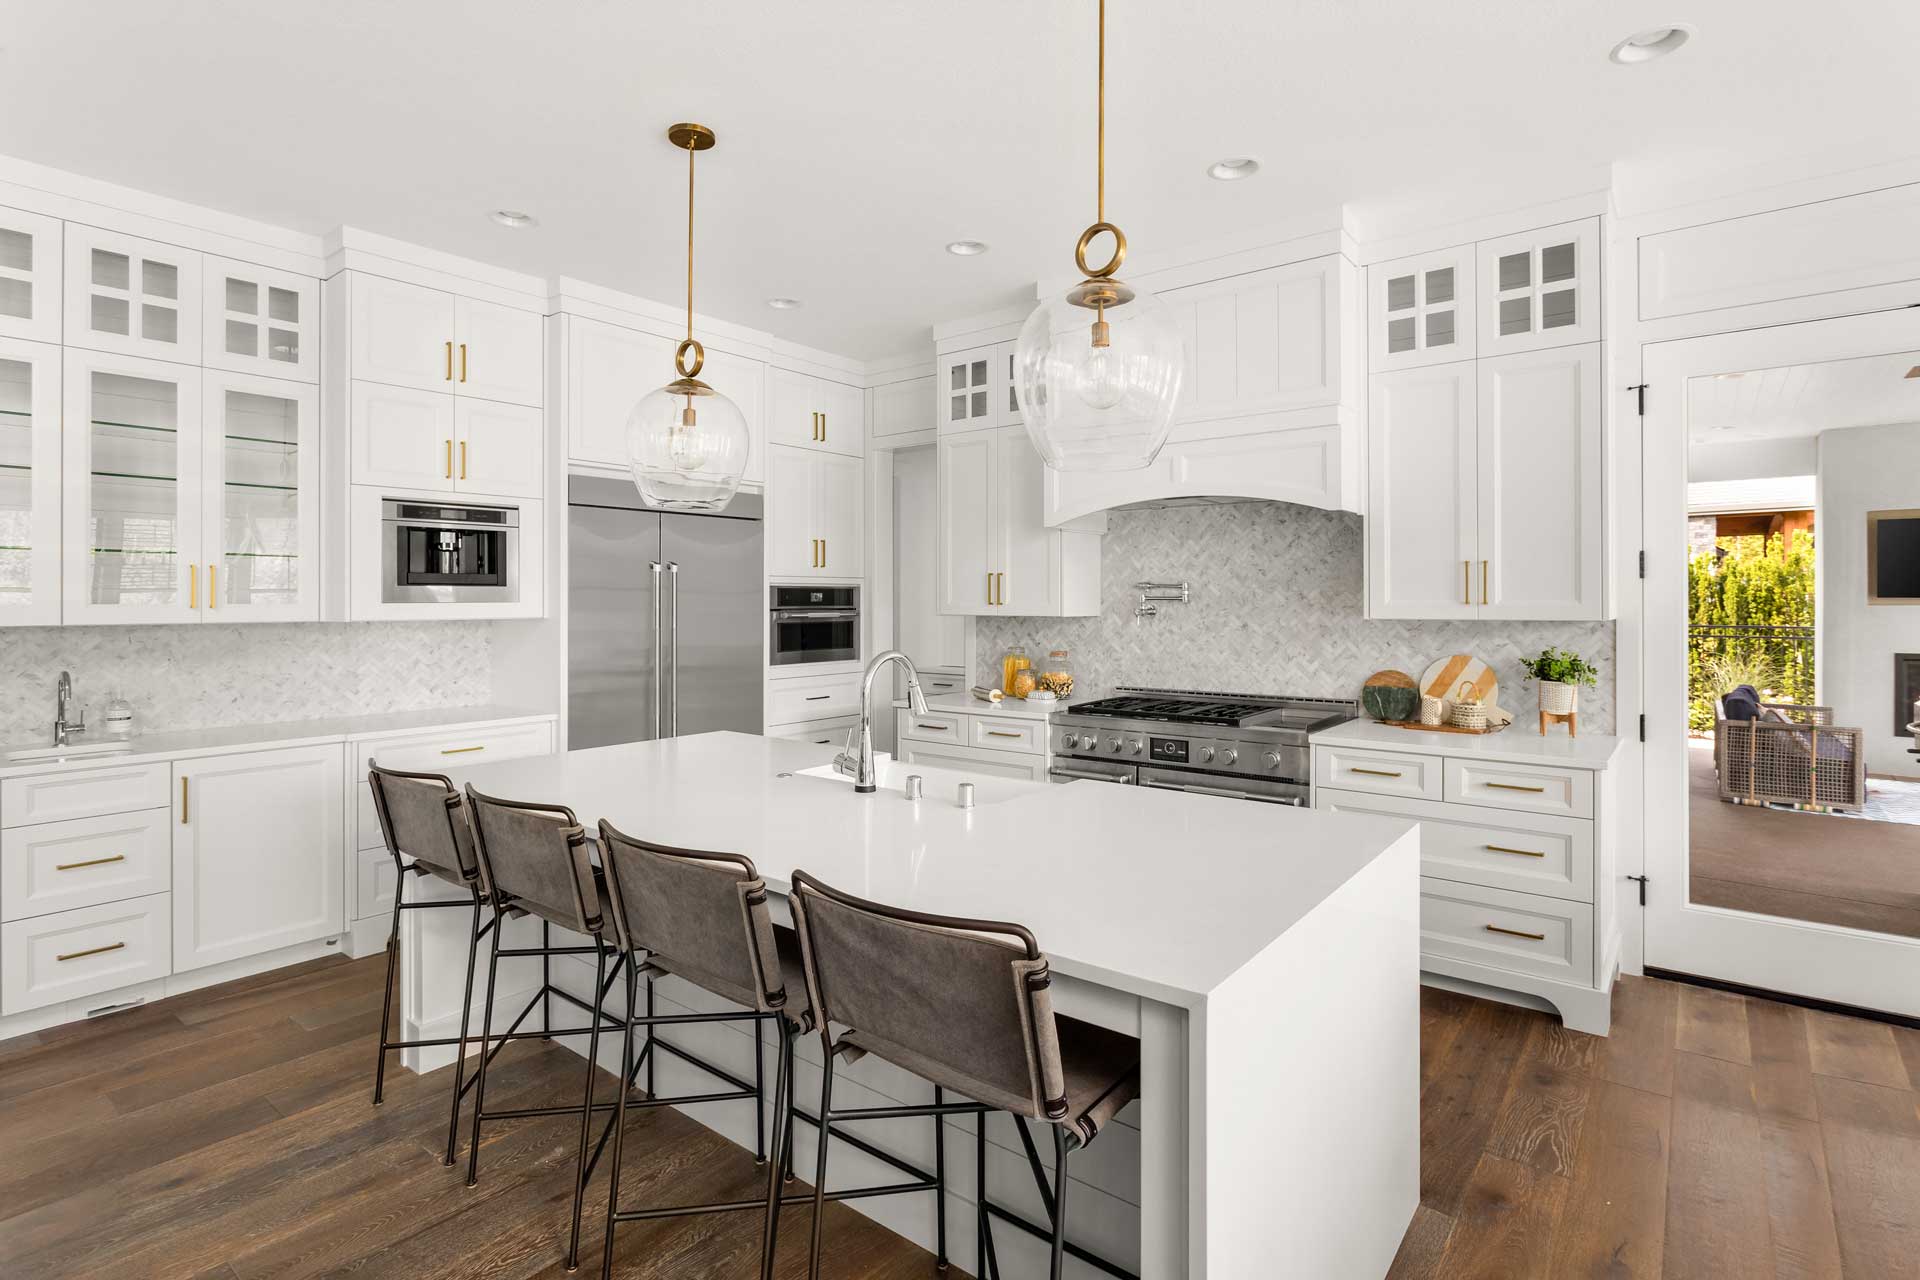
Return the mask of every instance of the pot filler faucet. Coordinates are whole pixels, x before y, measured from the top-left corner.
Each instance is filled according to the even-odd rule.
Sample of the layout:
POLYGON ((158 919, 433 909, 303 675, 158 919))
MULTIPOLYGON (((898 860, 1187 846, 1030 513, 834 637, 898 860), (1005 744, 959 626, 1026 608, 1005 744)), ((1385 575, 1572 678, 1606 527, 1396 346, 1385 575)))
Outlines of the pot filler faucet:
POLYGON ((78 720, 69 721, 69 708, 72 697, 72 684, 69 672, 61 671, 56 688, 57 711, 54 726, 54 746, 59 747, 69 746, 70 734, 85 732, 84 710, 78 720))
POLYGON ((877 654, 866 667, 862 687, 862 711, 857 728, 850 729, 845 749, 834 758, 833 767, 837 772, 854 779, 856 793, 872 793, 877 790, 876 773, 871 735, 873 685, 878 672, 890 662, 900 662, 906 673, 908 702, 913 715, 928 714, 916 667, 906 654, 896 649, 877 654))

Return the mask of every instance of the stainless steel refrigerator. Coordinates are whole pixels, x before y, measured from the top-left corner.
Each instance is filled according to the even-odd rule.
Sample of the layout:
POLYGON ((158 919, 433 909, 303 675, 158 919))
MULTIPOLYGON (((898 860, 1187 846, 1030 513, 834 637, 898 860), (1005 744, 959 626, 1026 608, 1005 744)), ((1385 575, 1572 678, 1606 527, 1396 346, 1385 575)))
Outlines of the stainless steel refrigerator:
POLYGON ((760 733, 764 728, 762 699, 766 603, 764 582, 762 504, 758 495, 740 494, 719 514, 670 513, 649 507, 630 481, 573 475, 569 480, 569 747, 575 749, 718 730, 760 733))

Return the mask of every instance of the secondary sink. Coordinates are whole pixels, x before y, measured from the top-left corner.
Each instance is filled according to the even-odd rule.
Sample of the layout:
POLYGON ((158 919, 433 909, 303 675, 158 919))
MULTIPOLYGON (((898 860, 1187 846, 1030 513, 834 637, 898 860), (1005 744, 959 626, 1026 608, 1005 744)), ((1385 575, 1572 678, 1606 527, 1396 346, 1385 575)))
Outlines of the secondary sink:
MULTIPOLYGON (((912 774, 922 777, 924 784, 923 804, 954 806, 959 782, 971 782, 975 787, 975 806, 999 803, 1031 790, 1038 784, 960 770, 902 763, 891 759, 881 759, 876 765, 877 790, 871 797, 877 801, 900 800, 904 795, 906 778, 912 774)), ((799 771, 794 776, 833 782, 851 789, 854 780, 826 765, 799 771)))
POLYGON ((121 754, 131 751, 133 744, 129 741, 104 741, 91 743, 73 744, 62 747, 28 748, 9 752, 4 758, 6 762, 15 764, 58 761, 66 759, 121 754))

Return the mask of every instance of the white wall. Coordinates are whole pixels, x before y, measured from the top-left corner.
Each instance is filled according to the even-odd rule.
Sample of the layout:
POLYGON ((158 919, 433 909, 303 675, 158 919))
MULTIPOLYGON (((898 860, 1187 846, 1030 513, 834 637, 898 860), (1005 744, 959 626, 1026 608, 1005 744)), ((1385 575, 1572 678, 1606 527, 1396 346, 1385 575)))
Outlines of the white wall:
POLYGON ((1914 741, 1892 733, 1893 654, 1920 652, 1920 605, 1872 605, 1868 603, 1866 513, 1873 510, 1920 508, 1920 422, 1901 425, 1828 431, 1819 437, 1819 495, 1816 526, 1818 614, 1818 694, 1821 704, 1834 707, 1836 724, 1864 728, 1869 772, 1920 775, 1920 761, 1907 753, 1914 741))
POLYGON ((1746 440, 1720 444, 1708 443, 1691 445, 1689 452, 1689 480, 1694 483, 1735 481, 1790 476, 1804 476, 1814 474, 1817 446, 1814 435, 1772 440, 1746 440))

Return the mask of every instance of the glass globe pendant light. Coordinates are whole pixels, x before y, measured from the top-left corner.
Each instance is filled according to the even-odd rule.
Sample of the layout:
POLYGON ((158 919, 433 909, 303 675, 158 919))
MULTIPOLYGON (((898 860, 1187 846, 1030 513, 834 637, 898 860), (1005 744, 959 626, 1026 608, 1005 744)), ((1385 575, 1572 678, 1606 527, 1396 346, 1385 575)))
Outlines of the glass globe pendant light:
POLYGON ((704 364, 704 348, 692 335, 694 156, 716 145, 715 133, 704 125, 679 122, 667 131, 668 140, 688 153, 688 198, 686 334, 674 352, 676 379, 647 394, 634 406, 627 421, 626 444, 631 475, 641 495, 652 505, 671 510, 717 511, 725 509, 738 489, 748 461, 751 436, 738 405, 697 377, 704 364))
POLYGON ((1151 294, 1138 294, 1116 275, 1128 251, 1126 238, 1104 213, 1105 63, 1105 0, 1099 0, 1098 157, 1096 221, 1080 235, 1073 257, 1083 279, 1063 294, 1043 301, 1024 322, 1015 350, 1015 377, 1025 425, 1034 446, 1048 464, 1062 471, 1118 471, 1144 468, 1153 462, 1169 434, 1184 365, 1184 341, 1164 308, 1151 294), (1088 245, 1103 233, 1112 236, 1111 260, 1096 268, 1087 263, 1088 245))

